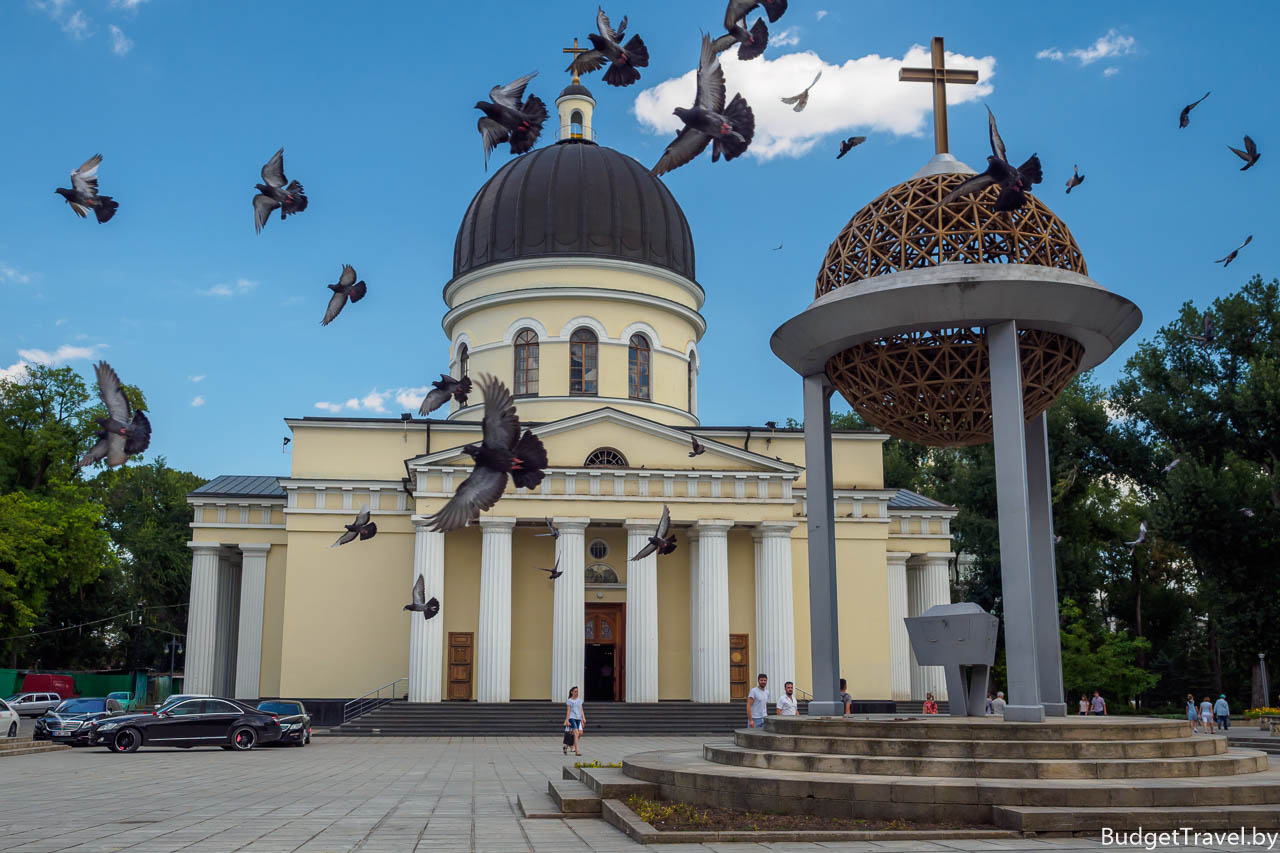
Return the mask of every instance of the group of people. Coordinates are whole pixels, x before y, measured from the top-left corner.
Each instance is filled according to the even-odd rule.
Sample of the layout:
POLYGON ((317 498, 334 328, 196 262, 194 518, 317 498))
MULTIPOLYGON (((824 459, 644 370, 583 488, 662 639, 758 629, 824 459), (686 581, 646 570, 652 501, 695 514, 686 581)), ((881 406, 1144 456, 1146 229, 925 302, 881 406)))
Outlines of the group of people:
POLYGON ((1194 695, 1189 693, 1186 698, 1187 719, 1192 723, 1193 731, 1208 734, 1215 734, 1215 727, 1225 732, 1229 728, 1230 718, 1230 710, 1225 694, 1221 694, 1216 702, 1211 702, 1210 697, 1206 695, 1201 703, 1197 706, 1194 695))
MULTIPOLYGON (((748 727, 753 728, 763 728, 768 711, 769 695, 767 688, 768 675, 760 672, 757 677, 757 686, 750 690, 747 699, 748 727)), ((776 713, 781 716, 798 716, 798 702, 794 695, 794 683, 788 680, 784 685, 784 693, 777 698, 776 713)), ((841 679, 842 699, 845 694, 845 681, 841 679)), ((848 713, 849 699, 845 704, 845 712, 848 713)))
POLYGON ((1079 715, 1084 716, 1092 715, 1097 716, 1108 716, 1106 701, 1101 695, 1099 691, 1095 690, 1092 699, 1082 694, 1079 701, 1079 715))

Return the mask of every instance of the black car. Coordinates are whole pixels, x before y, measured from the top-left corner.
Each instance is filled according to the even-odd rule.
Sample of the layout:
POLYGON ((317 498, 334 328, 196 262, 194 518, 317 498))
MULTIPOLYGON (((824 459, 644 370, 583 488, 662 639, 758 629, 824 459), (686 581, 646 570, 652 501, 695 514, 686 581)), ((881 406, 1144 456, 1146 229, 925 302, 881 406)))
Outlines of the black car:
POLYGON ((272 715, 233 700, 218 698, 193 698, 164 706, 152 713, 124 715, 92 723, 91 744, 106 746, 109 750, 120 753, 135 752, 140 746, 166 746, 184 748, 203 746, 218 746, 228 750, 247 751, 258 745, 280 740, 282 728, 272 715))
POLYGON ((282 736, 279 743, 287 743, 296 746, 304 746, 310 743, 312 731, 311 719, 302 702, 294 700, 270 700, 261 702, 257 706, 258 710, 276 716, 282 730, 282 736))
POLYGON ((124 710, 118 701, 109 697, 84 697, 65 700, 35 720, 32 740, 46 740, 78 746, 90 745, 90 735, 93 722, 124 714, 124 710))

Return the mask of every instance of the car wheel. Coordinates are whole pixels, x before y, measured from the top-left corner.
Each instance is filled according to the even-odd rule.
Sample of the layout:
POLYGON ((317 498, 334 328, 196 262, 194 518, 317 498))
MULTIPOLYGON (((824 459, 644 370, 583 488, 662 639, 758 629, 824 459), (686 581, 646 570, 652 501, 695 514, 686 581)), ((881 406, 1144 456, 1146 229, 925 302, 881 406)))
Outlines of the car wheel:
POLYGON ((116 733, 111 742, 112 751, 119 753, 129 753, 136 752, 142 742, 142 738, 141 734, 137 729, 131 728, 125 728, 116 733))
POLYGON ((236 729, 231 736, 231 746, 238 751, 247 751, 253 749, 257 742, 257 736, 255 731, 249 727, 245 726, 236 729))
POLYGON ((12 738, 16 738, 18 733, 18 725, 16 721, 10 724, 10 726, 6 737, 12 738))

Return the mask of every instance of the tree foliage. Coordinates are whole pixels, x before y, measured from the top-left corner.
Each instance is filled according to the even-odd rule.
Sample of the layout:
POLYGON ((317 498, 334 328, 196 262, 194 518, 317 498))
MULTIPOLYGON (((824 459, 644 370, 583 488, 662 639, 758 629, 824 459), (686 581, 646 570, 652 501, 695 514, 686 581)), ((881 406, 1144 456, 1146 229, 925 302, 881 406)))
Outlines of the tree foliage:
POLYGON ((1095 618, 1087 617, 1071 598, 1060 601, 1060 613, 1063 624, 1061 632, 1063 677, 1069 707, 1073 696, 1081 695, 1090 696, 1095 689, 1112 701, 1128 702, 1153 688, 1161 678, 1139 665, 1139 658, 1152 647, 1149 639, 1132 637, 1124 630, 1111 631, 1095 618))

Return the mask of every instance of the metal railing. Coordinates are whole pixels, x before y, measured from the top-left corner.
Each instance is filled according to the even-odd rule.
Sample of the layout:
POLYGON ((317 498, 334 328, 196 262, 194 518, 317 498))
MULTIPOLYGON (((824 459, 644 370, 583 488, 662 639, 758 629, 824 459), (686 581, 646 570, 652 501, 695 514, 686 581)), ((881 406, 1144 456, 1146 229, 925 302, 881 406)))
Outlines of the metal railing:
POLYGON ((343 724, 394 701, 398 698, 405 698, 407 694, 408 677, 402 677, 388 684, 382 686, 344 704, 343 709, 343 724), (400 689, 399 696, 397 696, 397 687, 403 683, 404 687, 400 689))
POLYGON ((813 699, 813 694, 793 684, 793 690, 799 700, 809 701, 813 699))
POLYGON ((580 139, 592 142, 598 141, 596 132, 594 128, 586 128, 582 125, 578 124, 571 124, 567 125, 562 125, 557 132, 557 140, 580 139))

